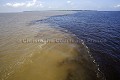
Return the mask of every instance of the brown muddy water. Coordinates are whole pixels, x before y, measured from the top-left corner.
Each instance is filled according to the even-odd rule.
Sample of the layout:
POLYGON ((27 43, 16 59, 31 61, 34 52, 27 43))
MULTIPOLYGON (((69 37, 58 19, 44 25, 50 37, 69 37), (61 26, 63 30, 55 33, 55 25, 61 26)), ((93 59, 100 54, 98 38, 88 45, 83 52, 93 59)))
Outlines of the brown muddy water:
POLYGON ((55 15, 60 15, 73 13, 74 12, 56 11, 44 11, 42 12, 33 12, 13 13, 1 13, 0 16, 0 80, 99 80, 101 79, 101 75, 99 71, 94 62, 94 59, 91 58, 87 47, 86 47, 81 39, 78 43, 74 41, 78 40, 75 36, 65 30, 64 30, 60 28, 54 28, 50 26, 47 24, 37 24, 29 25, 30 21, 34 20, 47 18, 47 17, 55 15))

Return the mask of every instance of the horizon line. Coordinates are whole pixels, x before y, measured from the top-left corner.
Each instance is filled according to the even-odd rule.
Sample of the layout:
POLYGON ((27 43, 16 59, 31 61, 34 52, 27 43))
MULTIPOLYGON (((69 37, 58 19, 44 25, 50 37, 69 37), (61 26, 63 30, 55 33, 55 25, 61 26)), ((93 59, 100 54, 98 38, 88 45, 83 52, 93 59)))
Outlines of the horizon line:
POLYGON ((32 10, 20 11, 12 11, 4 12, 0 12, 1 13, 14 13, 27 12, 34 12, 47 11, 109 11, 107 12, 112 11, 114 12, 115 11, 115 12, 120 10, 83 10, 76 9, 74 10, 32 10))

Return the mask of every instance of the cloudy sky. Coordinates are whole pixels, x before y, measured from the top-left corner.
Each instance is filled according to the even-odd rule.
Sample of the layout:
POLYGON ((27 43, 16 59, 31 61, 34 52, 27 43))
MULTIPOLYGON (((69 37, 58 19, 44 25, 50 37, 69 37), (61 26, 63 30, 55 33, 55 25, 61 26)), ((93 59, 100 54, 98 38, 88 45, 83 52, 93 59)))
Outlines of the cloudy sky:
POLYGON ((40 10, 105 10, 109 11, 107 10, 111 11, 115 10, 120 11, 120 0, 0 0, 0 12, 17 12, 26 11, 30 11, 35 10, 33 11, 40 10))

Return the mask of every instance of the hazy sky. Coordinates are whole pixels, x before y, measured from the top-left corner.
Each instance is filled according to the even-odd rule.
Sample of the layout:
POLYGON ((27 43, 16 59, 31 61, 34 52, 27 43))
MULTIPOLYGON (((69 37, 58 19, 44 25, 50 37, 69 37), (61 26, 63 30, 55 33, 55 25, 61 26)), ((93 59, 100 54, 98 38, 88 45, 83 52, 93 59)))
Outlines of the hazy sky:
POLYGON ((77 10, 75 9, 80 10, 108 10, 106 11, 110 10, 108 11, 116 10, 120 11, 120 0, 0 0, 0 12, 15 12, 22 11, 41 10, 77 10))

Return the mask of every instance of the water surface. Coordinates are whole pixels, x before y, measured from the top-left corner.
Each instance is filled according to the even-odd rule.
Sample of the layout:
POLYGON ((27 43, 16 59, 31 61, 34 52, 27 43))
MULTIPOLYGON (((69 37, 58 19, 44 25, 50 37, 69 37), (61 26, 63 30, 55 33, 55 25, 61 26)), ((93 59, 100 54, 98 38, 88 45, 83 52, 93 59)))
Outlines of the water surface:
POLYGON ((60 11, 50 11, 46 12, 42 11, 44 12, 33 12, 13 13, 8 13, 0 14, 0 80, 100 80, 104 79, 102 74, 99 70, 99 69, 96 65, 93 58, 90 55, 88 49, 84 43, 81 39, 78 39, 74 34, 70 33, 65 29, 58 27, 56 28, 46 23, 38 23, 33 24, 32 22, 33 22, 37 20, 42 20, 47 18, 51 16, 69 14, 72 12, 60 11), (59 42, 59 40, 71 40, 75 41, 78 40, 81 42, 59 42), (48 40, 52 40, 49 43, 48 40), (56 43, 55 39, 56 40, 58 41, 56 43))
POLYGON ((90 53, 94 58, 101 71, 103 72, 107 80, 116 80, 120 79, 120 12, 118 11, 77 11, 77 12, 73 14, 63 15, 54 16, 47 18, 49 19, 40 20, 36 20, 35 23, 48 23, 53 26, 58 27, 59 27, 63 28, 67 30, 73 34, 75 34, 78 38, 83 40, 88 47, 90 51, 90 53))

